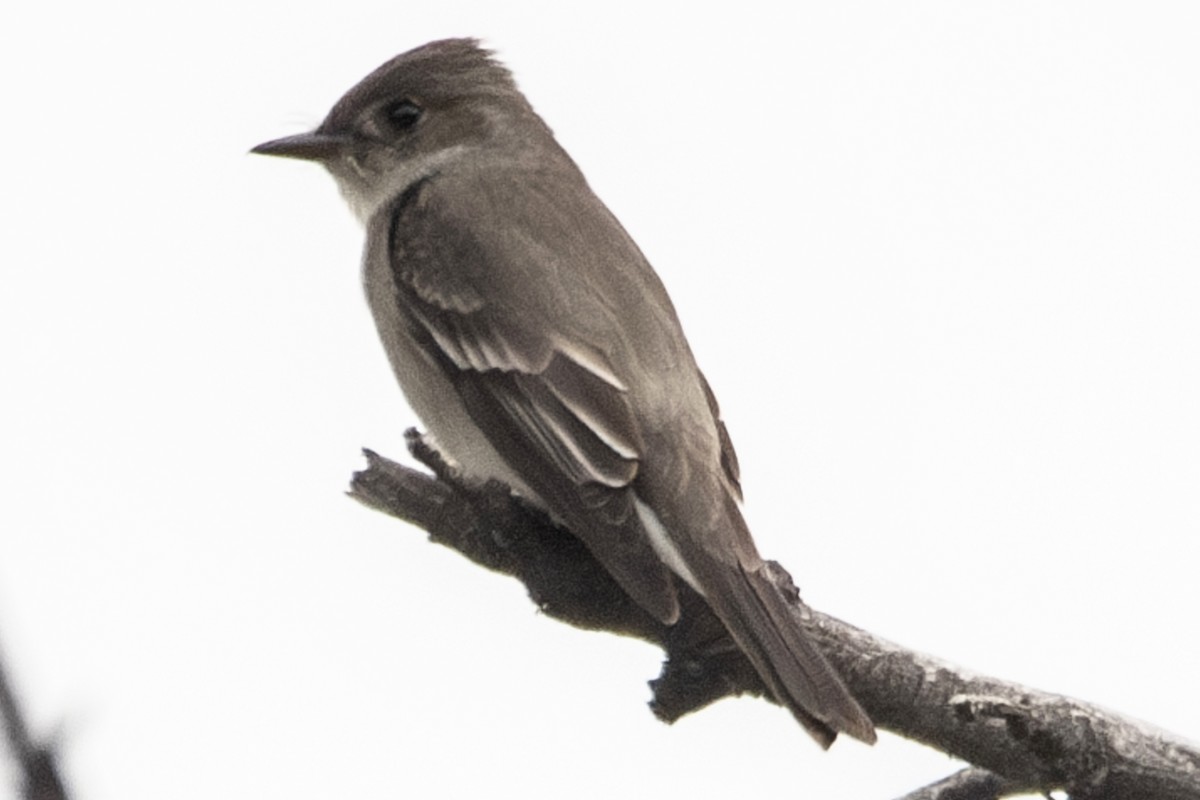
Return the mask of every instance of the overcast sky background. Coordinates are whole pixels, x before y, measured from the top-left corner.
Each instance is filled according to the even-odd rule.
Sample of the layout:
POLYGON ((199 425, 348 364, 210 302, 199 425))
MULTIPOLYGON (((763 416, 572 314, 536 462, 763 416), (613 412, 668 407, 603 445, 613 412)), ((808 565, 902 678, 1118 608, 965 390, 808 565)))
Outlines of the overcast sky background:
POLYGON ((783 711, 758 700, 729 700, 666 728, 645 709, 660 653, 638 642, 574 630, 539 616, 516 582, 486 573, 342 495, 362 445, 399 458, 412 416, 392 381, 359 290, 360 229, 319 167, 247 156, 254 143, 313 127, 342 92, 391 55, 440 37, 480 35, 512 66, 523 89, 663 276, 724 410, 743 464, 748 516, 763 552, 787 565, 812 605, 901 643, 990 674, 1085 698, 1193 737, 1200 735, 1197 548, 1200 515, 1200 6, 1179 3, 659 3, 309 2, 168 9, 159 3, 21 4, 0 31, 0 78, 5 102, 0 311, 0 643, 38 733, 58 732, 66 774, 80 800, 172 798, 777 796, 889 799, 957 768, 943 756, 886 734, 874 749, 846 741, 823 754, 783 711))

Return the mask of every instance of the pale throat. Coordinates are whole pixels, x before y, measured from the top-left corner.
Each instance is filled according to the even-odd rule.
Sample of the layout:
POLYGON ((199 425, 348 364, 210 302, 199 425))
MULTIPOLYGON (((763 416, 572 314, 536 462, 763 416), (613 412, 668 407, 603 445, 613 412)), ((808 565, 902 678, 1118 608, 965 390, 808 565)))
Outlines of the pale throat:
POLYGON ((469 149, 464 145, 456 145, 427 154, 421 154, 394 162, 381 172, 369 169, 353 155, 346 155, 337 170, 331 170, 340 192, 359 222, 365 226, 375 213, 417 182, 431 176, 447 165, 462 158, 469 149))

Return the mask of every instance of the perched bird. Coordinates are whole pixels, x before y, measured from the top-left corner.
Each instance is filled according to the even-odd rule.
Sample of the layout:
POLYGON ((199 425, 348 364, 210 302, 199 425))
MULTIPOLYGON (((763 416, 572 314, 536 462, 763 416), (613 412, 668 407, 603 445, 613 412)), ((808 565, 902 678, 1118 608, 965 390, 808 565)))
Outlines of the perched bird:
POLYGON ((643 255, 522 95, 508 70, 472 39, 450 39, 418 47, 383 64, 342 97, 315 131, 263 143, 252 152, 317 161, 328 169, 367 232, 362 275, 370 307, 392 367, 410 404, 441 448, 469 474, 503 481, 572 530, 634 600, 663 623, 675 623, 680 613, 675 581, 683 580, 706 600, 774 695, 826 747, 838 730, 871 743, 874 726, 823 656, 794 621, 786 601, 769 577, 738 507, 741 496, 736 459, 711 390, 694 360, 667 292, 643 255))

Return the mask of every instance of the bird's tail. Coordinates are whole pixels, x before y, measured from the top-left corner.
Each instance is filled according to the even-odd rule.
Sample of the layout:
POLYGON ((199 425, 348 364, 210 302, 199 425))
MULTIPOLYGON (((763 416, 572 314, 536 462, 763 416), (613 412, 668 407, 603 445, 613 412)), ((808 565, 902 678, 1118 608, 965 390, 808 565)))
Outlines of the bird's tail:
POLYGON ((843 732, 869 744, 877 740, 873 723, 850 693, 841 678, 800 626, 797 613, 772 575, 773 565, 760 561, 756 570, 739 565, 713 564, 703 580, 708 590, 706 599, 777 700, 786 707, 823 747, 829 747, 838 732, 843 732))

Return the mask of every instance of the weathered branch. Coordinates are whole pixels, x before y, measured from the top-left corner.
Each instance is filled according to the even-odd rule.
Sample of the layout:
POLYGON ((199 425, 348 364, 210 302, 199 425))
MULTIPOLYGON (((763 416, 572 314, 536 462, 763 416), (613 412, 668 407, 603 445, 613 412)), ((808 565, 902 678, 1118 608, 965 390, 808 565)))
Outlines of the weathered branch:
POLYGON ((0 658, 0 717, 9 746, 20 768, 22 779, 21 795, 24 800, 66 800, 67 796, 65 786, 59 775, 54 747, 50 744, 36 742, 30 732, 16 695, 8 679, 2 658, 0 658))
POLYGON ((906 795, 899 800, 996 800, 1016 792, 1019 788, 997 775, 986 770, 970 767, 933 784, 906 795))
MULTIPOLYGON (((1200 797, 1200 749, 1178 737, 1083 702, 976 675, 896 645, 803 605, 783 568, 775 565, 776 582, 793 593, 797 621, 813 636, 877 726, 928 745, 978 767, 916 793, 911 798, 992 798, 1021 792, 1063 790, 1076 800, 1195 800, 1200 797)), ((353 476, 351 497, 426 530, 433 541, 451 547, 485 567, 520 579, 542 612, 579 627, 635 636, 661 646, 667 655, 661 675, 652 682, 654 714, 669 722, 731 694, 767 695, 760 679, 700 597, 681 585, 682 620, 676 626, 663 626, 629 599, 580 542, 498 484, 465 481, 414 430, 409 432, 410 451, 435 474, 427 475, 366 451, 369 467, 353 476)))

